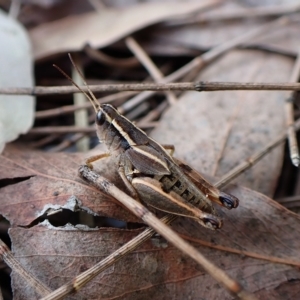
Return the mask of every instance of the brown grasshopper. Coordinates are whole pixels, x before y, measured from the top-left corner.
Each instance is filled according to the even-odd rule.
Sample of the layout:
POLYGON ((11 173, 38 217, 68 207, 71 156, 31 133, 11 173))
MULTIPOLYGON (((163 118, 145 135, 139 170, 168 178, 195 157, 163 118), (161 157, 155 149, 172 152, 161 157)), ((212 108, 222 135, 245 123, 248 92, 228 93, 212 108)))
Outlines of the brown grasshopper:
POLYGON ((109 104, 100 104, 91 91, 85 81, 81 73, 71 59, 74 66, 82 77, 84 83, 88 90, 89 94, 83 91, 70 77, 57 67, 80 91, 82 91, 92 104, 96 113, 96 129, 99 140, 105 143, 109 151, 109 153, 94 156, 87 159, 86 164, 93 169, 92 163, 110 155, 116 155, 119 161, 118 172, 132 196, 137 199, 154 208, 172 214, 188 217, 194 219, 203 226, 210 229, 219 229, 222 225, 222 221, 217 215, 211 201, 215 202, 229 209, 237 207, 239 202, 237 198, 231 195, 220 191, 209 183, 198 173, 186 165, 177 160, 173 157, 174 147, 170 146, 163 147, 125 117, 118 112, 116 108, 109 104))

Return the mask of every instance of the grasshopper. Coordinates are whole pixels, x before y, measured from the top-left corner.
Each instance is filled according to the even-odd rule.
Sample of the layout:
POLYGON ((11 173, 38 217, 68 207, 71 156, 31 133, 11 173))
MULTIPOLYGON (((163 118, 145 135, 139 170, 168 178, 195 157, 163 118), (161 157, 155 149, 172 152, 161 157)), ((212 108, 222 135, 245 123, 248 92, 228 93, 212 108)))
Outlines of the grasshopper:
POLYGON ((88 93, 84 92, 72 79, 59 68, 55 66, 62 73, 81 91, 82 91, 92 104, 96 113, 96 129, 97 135, 100 141, 105 143, 108 149, 109 153, 93 156, 86 160, 86 164, 92 169, 93 167, 92 163, 110 155, 116 155, 118 159, 118 172, 132 197, 158 210, 177 215, 188 217, 194 219, 200 224, 205 227, 213 230, 221 228, 222 224, 222 220, 217 216, 215 209, 211 202, 215 202, 220 205, 229 209, 237 207, 239 202, 236 197, 220 191, 204 179, 201 175, 191 168, 173 157, 174 150, 174 146, 162 146, 120 113, 111 104, 100 104, 97 100, 84 79, 83 76, 70 57, 72 63, 79 73, 84 83, 88 90, 88 93))

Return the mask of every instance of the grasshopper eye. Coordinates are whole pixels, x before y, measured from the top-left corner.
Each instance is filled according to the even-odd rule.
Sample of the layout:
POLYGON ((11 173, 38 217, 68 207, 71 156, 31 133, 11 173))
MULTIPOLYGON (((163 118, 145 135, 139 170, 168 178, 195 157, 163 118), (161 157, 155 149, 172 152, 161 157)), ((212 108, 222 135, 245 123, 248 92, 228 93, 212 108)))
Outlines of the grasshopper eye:
POLYGON ((97 125, 103 125, 103 122, 104 124, 106 117, 105 119, 105 114, 100 110, 99 110, 96 115, 96 121, 97 125))

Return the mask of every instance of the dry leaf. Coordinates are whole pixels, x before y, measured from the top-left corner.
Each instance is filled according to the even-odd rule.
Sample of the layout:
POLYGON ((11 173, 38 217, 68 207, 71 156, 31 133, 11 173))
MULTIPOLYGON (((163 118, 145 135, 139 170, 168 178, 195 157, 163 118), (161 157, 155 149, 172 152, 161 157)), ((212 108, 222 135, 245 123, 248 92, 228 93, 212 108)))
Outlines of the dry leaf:
MULTIPOLYGON (((33 77, 31 49, 27 34, 22 26, 17 22, 0 10, 0 54, 1 60, 0 83, 0 87, 4 88, 13 87, 33 87, 34 83, 33 77)), ((33 97, 29 96, 16 96, 0 95, 0 153, 1 153, 6 143, 15 140, 20 134, 24 134, 32 127, 33 122, 35 102, 33 97)))
MULTIPOLYGON (((283 133, 285 125, 283 108, 288 92, 248 91, 219 91, 221 92, 203 93, 188 92, 183 95, 178 102, 169 109, 160 121, 158 127, 151 133, 154 138, 167 144, 174 144, 176 148, 175 155, 202 172, 220 177, 261 149, 276 137, 283 133), (225 151, 221 150, 225 145, 225 151)), ((261 82, 285 82, 289 80, 293 65, 293 60, 277 55, 250 50, 246 51, 233 51, 224 56, 205 69, 197 80, 214 81, 261 82)), ((281 169, 282 162, 283 146, 276 149, 238 179, 238 183, 268 195, 273 195, 281 169)))
MULTIPOLYGON (((0 213, 8 219, 12 226, 27 226, 40 216, 50 209, 57 209, 64 206, 73 210, 78 206, 85 210, 90 211, 101 216, 107 216, 121 220, 134 221, 138 220, 133 215, 126 210, 121 208, 112 198, 98 191, 94 188, 89 186, 82 180, 78 176, 78 169, 79 165, 84 163, 84 159, 81 154, 60 153, 54 154, 35 151, 29 149, 10 146, 3 153, 1 157, 0 180, 8 179, 7 185, 3 187, 0 196, 0 213)), ((106 164, 101 164, 102 171, 109 180, 117 183, 118 179, 116 172, 111 171, 118 171, 109 165, 110 160, 106 160, 106 164)), ((115 163, 112 159, 110 163, 115 163)))
POLYGON ((217 3, 215 0, 208 0, 208 1, 181 3, 146 3, 124 8, 108 8, 104 9, 100 12, 94 12, 63 18, 63 19, 39 26, 31 30, 30 33, 33 45, 34 59, 41 59, 54 54, 64 52, 81 50, 86 44, 90 44, 94 48, 104 47, 120 39, 125 36, 150 25, 166 20, 195 12, 217 3))
MULTIPOLYGON (((209 231, 190 220, 180 218, 173 227, 187 238, 208 258, 243 284, 245 288, 261 299, 296 299, 299 291, 300 272, 298 268, 300 261, 298 231, 300 224, 300 217, 284 208, 269 198, 246 188, 232 187, 228 191, 241 199, 239 208, 232 210, 218 210, 224 221, 224 228, 215 232, 209 231), (279 264, 280 259, 285 264, 279 264)), ((105 299, 167 299, 176 297, 180 299, 231 299, 233 298, 194 262, 163 240, 155 238, 149 241, 125 258, 104 272, 72 298, 105 299)), ((30 270, 34 275, 52 289, 57 288, 105 257, 138 234, 141 230, 125 230, 109 228, 94 229, 76 228, 69 225, 57 229, 45 222, 31 228, 11 228, 10 232, 14 254, 26 269, 30 270)), ((54 183, 57 179, 61 182, 60 201, 54 202, 61 204, 72 196, 91 206, 87 208, 99 213, 96 203, 87 199, 104 196, 99 192, 85 186, 76 176, 78 156, 65 154, 49 155, 35 153, 27 154, 25 150, 21 153, 13 152, 17 162, 9 166, 7 155, 0 160, 6 165, 7 174, 16 178, 32 175, 33 177, 13 185, 16 195, 9 191, 9 185, 1 189, 1 204, 7 197, 11 202, 11 206, 17 207, 22 203, 24 211, 31 211, 29 200, 37 206, 40 200, 52 204, 54 199, 48 191, 42 200, 39 191, 58 190, 54 183), (40 189, 36 190, 37 200, 33 191, 34 183, 41 178, 48 178, 49 181, 40 182, 40 189), (23 191, 23 199, 17 191, 23 191), (26 198, 30 191, 32 199, 26 198), (45 164, 40 167, 41 159, 45 164)), ((18 275, 12 272, 14 299, 34 299, 38 296, 18 275)), ((21 217, 19 208, 10 211, 9 221, 16 215, 21 217)), ((0 206, 1 214, 6 209, 7 203, 0 206)), ((114 206, 115 210, 120 210, 119 206, 114 206)), ((100 198, 98 203, 105 203, 100 198)))

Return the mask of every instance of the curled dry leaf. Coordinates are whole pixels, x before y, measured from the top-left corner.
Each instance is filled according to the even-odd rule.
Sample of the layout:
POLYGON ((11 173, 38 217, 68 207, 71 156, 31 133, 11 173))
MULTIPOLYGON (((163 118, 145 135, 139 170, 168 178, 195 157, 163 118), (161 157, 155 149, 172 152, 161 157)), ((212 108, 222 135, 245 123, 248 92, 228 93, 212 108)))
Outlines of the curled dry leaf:
MULTIPOLYGON (((285 125, 283 109, 285 100, 289 94, 285 92, 249 91, 223 91, 210 93, 200 93, 188 92, 183 95, 178 102, 169 109, 160 121, 156 129, 151 134, 157 140, 176 145, 175 155, 202 172, 211 175, 222 176, 255 153, 260 150, 272 140, 284 132, 285 125)), ((293 60, 277 55, 273 55, 255 51, 233 51, 224 56, 203 71, 197 80, 212 81, 269 82, 283 82, 288 81, 293 67, 293 60)), ((280 172, 282 163, 283 146, 280 146, 239 178, 237 182, 270 196, 273 195, 280 172)))
MULTIPOLYGON (((40 280, 54 290, 105 257, 138 234, 143 229, 131 230, 111 228, 89 229, 85 227, 80 229, 69 226, 55 228, 46 222, 30 228, 20 228, 15 225, 28 224, 33 221, 46 205, 58 207, 70 203, 70 199, 78 199, 89 213, 105 214, 127 221, 133 221, 132 217, 105 195, 86 185, 77 175, 78 166, 84 159, 78 154, 48 154, 22 149, 9 148, 1 158, 1 181, 14 179, 20 182, 2 187, 0 195, 0 213, 6 216, 14 225, 10 232, 14 253, 18 260, 40 280)), ((253 292, 258 298, 289 299, 299 296, 299 289, 295 283, 300 280, 300 263, 298 231, 300 224, 300 218, 267 197, 246 188, 234 186, 227 191, 240 198, 240 206, 233 211, 219 210, 224 222, 224 227, 217 232, 208 231, 192 221, 181 218, 172 226, 189 240, 205 255, 216 264, 242 283, 247 290, 253 292)), ((149 241, 125 258, 101 274, 77 294, 73 298, 130 299, 153 299, 172 298, 175 294, 178 298, 231 299, 230 295, 192 261, 159 237, 149 241)), ((37 295, 14 271, 12 274, 15 299, 35 299, 37 295)), ((103 160, 103 173, 111 180, 117 180, 111 172, 112 166, 107 166, 103 160)))
POLYGON ((162 21, 192 13, 208 7, 218 2, 214 0, 207 1, 182 3, 179 2, 170 4, 171 3, 146 3, 124 8, 107 8, 103 9, 99 12, 94 12, 63 18, 63 19, 39 26, 31 30, 30 33, 33 45, 33 50, 35 59, 41 59, 53 54, 70 51, 80 51, 87 43, 95 48, 104 47, 132 33, 145 27, 162 21), (43 38, 47 35, 47 39, 43 38))
MULTIPOLYGON (((30 42, 29 42, 27 34, 22 26, 17 22, 8 16, 0 10, 0 55, 1 59, 0 82, 0 87, 6 88, 11 87, 33 87, 34 83, 32 72, 32 58, 30 42)), ((15 140, 19 135, 27 132, 32 126, 33 122, 35 102, 33 97, 29 96, 14 96, 0 95, 0 153, 1 153, 6 143, 15 140)))

